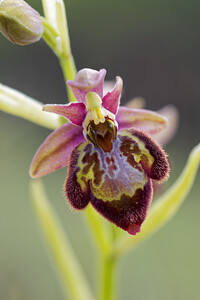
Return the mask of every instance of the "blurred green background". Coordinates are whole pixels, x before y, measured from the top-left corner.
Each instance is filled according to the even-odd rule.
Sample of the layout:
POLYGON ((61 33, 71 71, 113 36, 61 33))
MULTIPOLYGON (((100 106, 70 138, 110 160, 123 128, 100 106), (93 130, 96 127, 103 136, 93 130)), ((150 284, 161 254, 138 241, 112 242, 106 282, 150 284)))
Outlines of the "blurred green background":
MULTIPOLYGON (((180 0, 132 0, 116 1, 68 0, 66 4, 73 52, 78 69, 89 67, 97 69, 107 68, 107 79, 114 79, 116 75, 120 75, 124 81, 123 103, 136 96, 142 96, 146 99, 148 108, 156 110, 170 103, 174 104, 180 112, 180 124, 178 133, 166 148, 171 157, 172 169, 169 185, 174 181, 184 166, 189 152, 200 140, 200 21, 199 16, 200 2, 195 0, 188 1, 180 0)), ((31 160, 38 147, 50 131, 18 118, 0 112, 0 300, 55 300, 64 298, 44 244, 41 238, 29 194, 29 179, 28 171, 31 160)), ((200 189, 198 173, 194 187, 187 200, 175 218, 141 246, 123 258, 120 265, 119 300, 148 300, 199 299, 200 261, 200 221, 199 217, 200 205, 199 201, 200 189)), ((45 103, 64 103, 67 99, 63 77, 57 59, 43 41, 27 47, 16 46, 8 42, 4 37, 0 35, 0 82, 17 89, 45 103)), ((95 248, 91 242, 81 213, 72 213, 63 195, 62 187, 66 174, 66 168, 47 176, 44 181, 49 198, 60 217, 77 255, 85 270, 91 284, 95 288, 96 272, 95 248)), ((39 0, 26 1, 42 13, 42 7, 39 0)))

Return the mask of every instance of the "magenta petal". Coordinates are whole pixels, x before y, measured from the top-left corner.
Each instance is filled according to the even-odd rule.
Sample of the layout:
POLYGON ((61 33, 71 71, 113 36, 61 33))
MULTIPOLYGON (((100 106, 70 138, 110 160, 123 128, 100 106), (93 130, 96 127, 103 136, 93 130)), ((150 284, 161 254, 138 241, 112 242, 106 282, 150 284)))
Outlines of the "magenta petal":
POLYGON ((116 84, 114 88, 111 92, 109 92, 103 97, 102 102, 103 107, 105 108, 114 114, 116 114, 117 113, 120 102, 121 93, 122 93, 123 82, 121 78, 120 77, 116 77, 116 84))
POLYGON ((103 95, 103 84, 106 73, 106 69, 102 69, 99 71, 94 70, 86 68, 81 70, 80 70, 75 77, 74 81, 68 80, 67 83, 74 95, 77 100, 77 101, 85 103, 85 97, 88 92, 92 91, 97 93, 102 99, 103 95))
POLYGON ((65 117, 66 118, 74 124, 80 126, 82 126, 82 124, 86 116, 86 109, 84 104, 82 103, 71 103, 67 105, 44 105, 42 110, 58 114, 65 117))
POLYGON ((68 165, 69 161, 69 157, 73 149, 84 140, 82 132, 82 128, 74 125, 70 123, 66 123, 51 133, 42 144, 37 151, 32 161, 30 168, 30 176, 34 178, 38 178, 48 174, 56 170, 64 167, 68 165))
POLYGON ((154 134, 166 128, 167 126, 167 119, 163 116, 159 114, 149 110, 141 109, 134 109, 126 107, 119 107, 119 110, 116 116, 116 120, 118 123, 118 128, 119 130, 124 129, 135 128, 143 131, 150 134, 154 134))

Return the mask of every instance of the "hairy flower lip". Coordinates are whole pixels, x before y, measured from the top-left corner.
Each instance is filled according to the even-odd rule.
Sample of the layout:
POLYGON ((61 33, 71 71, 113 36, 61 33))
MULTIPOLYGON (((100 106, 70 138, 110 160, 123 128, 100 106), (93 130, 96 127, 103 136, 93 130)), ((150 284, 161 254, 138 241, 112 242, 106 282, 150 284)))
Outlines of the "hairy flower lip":
POLYGON ((71 205, 76 209, 83 209, 90 202, 95 209, 107 219, 130 234, 136 234, 139 230, 146 217, 152 197, 152 188, 151 179, 158 180, 162 180, 166 178, 169 168, 167 160, 164 151, 150 138, 146 134, 134 129, 127 131, 121 131, 118 136, 118 140, 115 141, 112 151, 108 153, 99 151, 98 148, 87 142, 80 144, 73 150, 70 161, 68 176, 66 183, 66 195, 69 200, 71 205), (130 186, 127 180, 130 180, 135 177, 135 181, 130 186), (139 161, 134 160, 134 152, 139 161), (101 168, 107 161, 107 167, 101 168), (140 146, 137 149, 136 145, 140 146), (115 151, 118 149, 119 153, 115 151), (118 167, 116 169, 116 162, 118 167), (114 171, 115 175, 112 175, 114 171), (143 181, 139 178, 143 178, 143 181))

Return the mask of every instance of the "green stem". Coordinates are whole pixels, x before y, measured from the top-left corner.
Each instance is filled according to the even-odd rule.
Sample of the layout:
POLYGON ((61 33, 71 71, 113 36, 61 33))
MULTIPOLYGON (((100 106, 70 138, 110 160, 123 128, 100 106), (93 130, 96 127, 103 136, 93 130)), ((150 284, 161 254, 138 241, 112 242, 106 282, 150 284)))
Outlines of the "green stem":
MULTIPOLYGON (((70 56, 62 55, 60 55, 59 58, 60 64, 64 75, 65 81, 70 80, 74 80, 74 78, 76 74, 76 69, 74 61, 72 54, 68 55, 70 56)), ((73 102, 77 101, 75 97, 67 85, 67 91, 69 99, 69 102, 73 102)))
MULTIPOLYGON (((76 70, 75 63, 72 55, 71 48, 69 32, 67 18, 65 6, 63 0, 58 0, 60 1, 55 2, 56 18, 56 23, 57 29, 61 38, 62 46, 62 53, 58 56, 62 70, 64 75, 65 81, 70 80, 74 80, 77 71, 76 70)), ((67 85, 67 90, 69 101, 69 102, 73 102, 76 101, 75 97, 67 85)))
POLYGON ((100 275, 100 287, 99 300, 112 300, 116 299, 115 286, 116 288, 116 272, 117 268, 116 263, 117 261, 115 256, 113 255, 102 255, 100 261, 101 272, 100 275))
POLYGON ((85 210, 85 211, 84 215, 88 226, 91 233, 91 236, 96 244, 100 252, 105 255, 111 253, 112 245, 112 237, 110 227, 108 222, 102 218, 102 216, 90 205, 89 204, 85 210))
MULTIPOLYGON (((71 50, 71 47, 69 33, 67 18, 64 2, 63 0, 51 1, 53 0, 42 0, 45 16, 47 18, 43 18, 44 32, 43 37, 46 42, 58 57, 63 73, 65 81, 69 80, 73 80, 77 72, 71 50)), ((69 102, 73 102, 76 101, 75 97, 67 85, 67 90, 69 102)))
POLYGON ((53 51, 54 51, 57 56, 59 56, 62 51, 61 40, 61 39, 58 33, 52 25, 51 27, 51 25, 46 18, 42 17, 43 25, 44 30, 42 38, 53 51))

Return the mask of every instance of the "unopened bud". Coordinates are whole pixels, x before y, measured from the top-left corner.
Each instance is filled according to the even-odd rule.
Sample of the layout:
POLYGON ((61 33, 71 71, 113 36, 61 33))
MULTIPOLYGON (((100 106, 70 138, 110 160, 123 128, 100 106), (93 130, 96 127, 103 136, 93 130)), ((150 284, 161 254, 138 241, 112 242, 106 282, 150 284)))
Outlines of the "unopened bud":
POLYGON ((43 33, 43 29, 42 20, 38 12, 35 10, 24 1, 22 0, 0 0, 0 32, 9 40, 15 44, 22 45, 28 45, 38 41, 41 37, 43 33))

